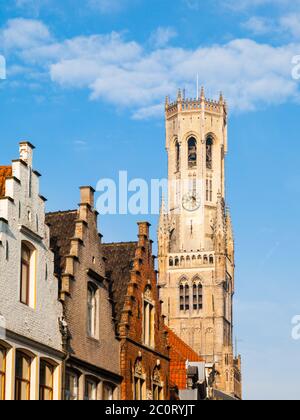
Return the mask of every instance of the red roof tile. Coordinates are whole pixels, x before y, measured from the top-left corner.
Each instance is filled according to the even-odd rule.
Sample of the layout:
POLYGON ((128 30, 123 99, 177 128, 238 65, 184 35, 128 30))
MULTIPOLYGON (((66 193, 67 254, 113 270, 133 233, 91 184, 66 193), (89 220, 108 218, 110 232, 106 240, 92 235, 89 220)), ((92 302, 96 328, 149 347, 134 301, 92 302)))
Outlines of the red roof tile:
POLYGON ((204 360, 191 348, 182 340, 171 330, 167 327, 165 327, 168 333, 168 341, 170 348, 170 357, 171 361, 170 366, 170 382, 177 384, 178 389, 183 390, 187 388, 187 378, 186 363, 187 361, 194 362, 203 362, 204 360))
POLYGON ((11 177, 12 175, 12 167, 10 166, 0 166, 0 197, 4 197, 5 195, 5 181, 7 177, 11 177))

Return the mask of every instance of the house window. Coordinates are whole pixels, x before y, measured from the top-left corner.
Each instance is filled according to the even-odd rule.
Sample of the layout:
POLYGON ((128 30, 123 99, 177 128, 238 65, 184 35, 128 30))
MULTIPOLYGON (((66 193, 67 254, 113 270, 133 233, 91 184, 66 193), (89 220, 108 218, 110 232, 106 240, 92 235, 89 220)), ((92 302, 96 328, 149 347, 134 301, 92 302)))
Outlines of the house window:
POLYGON ((213 140, 211 136, 209 136, 206 141, 206 167, 207 169, 212 170, 213 166, 213 140))
POLYGON ((152 298, 152 292, 150 287, 147 287, 144 294, 144 344, 148 346, 154 347, 154 339, 155 333, 154 335, 155 325, 155 313, 154 304, 152 298))
POLYGON ((180 284, 180 310, 183 311, 189 311, 190 305, 190 291, 189 286, 186 282, 180 284))
POLYGON ((135 364, 134 377, 134 400, 138 401, 145 400, 145 395, 146 377, 143 369, 142 362, 139 358, 135 364))
POLYGON ((21 352, 17 351, 16 354, 16 367, 15 390, 15 401, 26 401, 30 400, 30 387, 31 365, 31 361, 30 357, 21 352))
POLYGON ((67 401, 75 401, 79 399, 79 377, 75 372, 67 371, 66 376, 66 394, 65 396, 67 401))
POLYGON ((34 248, 22 242, 21 255, 21 270, 20 293, 20 302, 28 306, 34 306, 31 303, 31 289, 34 284, 34 277, 33 279, 35 269, 34 265, 34 248))
POLYGON ((97 399, 97 383, 95 380, 88 378, 87 377, 85 384, 85 400, 90 401, 96 401, 97 399))
POLYGON ((0 400, 5 400, 5 392, 6 374, 6 350, 2 347, 0 347, 0 400))
POLYGON ((196 139, 192 137, 188 141, 188 168, 191 169, 195 168, 197 165, 197 143, 196 139))
POLYGON ((110 401, 114 400, 114 398, 115 386, 111 384, 105 383, 103 389, 103 399, 106 401, 110 401))
POLYGON ((96 338, 97 320, 97 289, 91 284, 89 284, 88 288, 87 309, 87 323, 88 335, 91 337, 96 338))
POLYGON ((53 400, 54 378, 54 367, 48 363, 44 361, 41 361, 40 366, 40 400, 45 401, 51 401, 53 400))
POLYGON ((160 372, 158 368, 155 368, 153 376, 153 400, 155 401, 159 401, 164 400, 163 391, 163 384, 162 384, 160 372))

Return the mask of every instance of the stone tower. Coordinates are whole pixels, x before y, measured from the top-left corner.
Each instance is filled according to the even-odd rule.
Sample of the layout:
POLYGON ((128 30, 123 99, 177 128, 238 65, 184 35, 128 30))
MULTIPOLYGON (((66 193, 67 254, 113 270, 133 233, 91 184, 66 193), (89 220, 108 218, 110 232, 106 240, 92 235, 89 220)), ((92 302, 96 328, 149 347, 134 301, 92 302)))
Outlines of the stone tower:
POLYGON ((210 364, 215 364, 217 372, 217 389, 241 399, 240 361, 233 358, 233 326, 232 313, 234 289, 234 244, 230 214, 225 202, 225 158, 227 151, 227 106, 221 94, 218 101, 206 100, 203 88, 200 97, 194 100, 186 100, 179 90, 176 102, 166 101, 166 147, 168 155, 168 170, 169 186, 167 204, 163 199, 158 233, 159 253, 159 281, 164 313, 168 326, 210 364))

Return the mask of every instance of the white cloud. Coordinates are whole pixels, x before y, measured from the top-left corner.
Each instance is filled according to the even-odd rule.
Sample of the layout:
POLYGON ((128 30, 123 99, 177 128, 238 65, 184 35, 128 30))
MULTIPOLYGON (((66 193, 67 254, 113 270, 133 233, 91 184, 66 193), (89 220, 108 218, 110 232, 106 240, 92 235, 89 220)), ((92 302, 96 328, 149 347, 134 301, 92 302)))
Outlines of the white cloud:
POLYGON ((275 29, 273 21, 267 18, 256 16, 252 16, 249 20, 242 24, 242 28, 243 27, 251 32, 255 35, 264 35, 274 31, 275 29))
POLYGON ((251 17, 249 20, 242 24, 242 28, 243 27, 251 32, 252 34, 260 36, 261 35, 273 34, 278 35, 286 35, 295 39, 300 39, 300 13, 291 13, 272 19, 263 17, 255 16, 251 17))
MULTIPOLYGON (((240 1, 232 0, 222 0, 222 3, 233 10, 241 10, 253 8, 258 8, 264 6, 287 7, 295 9, 296 8, 300 6, 300 0, 292 0, 294 1, 288 0, 238 0, 240 1)), ((220 3, 220 0, 216 0, 219 1, 220 3)))
POLYGON ((300 13, 298 14, 289 14, 282 17, 281 18, 279 22, 282 29, 289 32, 296 38, 300 38, 300 13))
MULTIPOLYGON (((91 100, 102 100, 115 106, 128 108, 135 119, 151 118, 162 114, 165 95, 173 95, 179 87, 185 87, 187 91, 195 96, 196 84, 196 74, 199 73, 201 83, 212 96, 217 96, 219 91, 223 91, 233 111, 247 111, 270 105, 299 100, 299 88, 297 82, 291 78, 291 60, 294 55, 299 54, 300 44, 288 44, 280 47, 276 47, 246 39, 239 39, 223 44, 197 48, 193 50, 173 47, 157 48, 149 51, 136 42, 126 40, 119 34, 113 33, 106 35, 81 36, 59 42, 50 40, 49 31, 40 22, 41 35, 37 37, 25 36, 26 42, 21 42, 19 36, 15 38, 8 37, 9 45, 18 45, 19 50, 13 54, 17 57, 14 64, 30 69, 32 74, 48 76, 48 80, 64 88, 77 89, 88 89, 91 100)), ((7 29, 7 25, 0 34, 1 37, 7 29)))
POLYGON ((37 20, 33 20, 20 18, 16 18, 8 21, 7 24, 1 32, 0 36, 0 40, 2 45, 5 49, 28 49, 42 45, 50 41, 50 33, 46 25, 41 22, 37 20))
POLYGON ((169 42, 173 39, 177 37, 177 33, 175 29, 171 27, 160 27, 152 33, 150 38, 150 42, 154 47, 155 48, 159 48, 164 47, 169 44, 169 42))

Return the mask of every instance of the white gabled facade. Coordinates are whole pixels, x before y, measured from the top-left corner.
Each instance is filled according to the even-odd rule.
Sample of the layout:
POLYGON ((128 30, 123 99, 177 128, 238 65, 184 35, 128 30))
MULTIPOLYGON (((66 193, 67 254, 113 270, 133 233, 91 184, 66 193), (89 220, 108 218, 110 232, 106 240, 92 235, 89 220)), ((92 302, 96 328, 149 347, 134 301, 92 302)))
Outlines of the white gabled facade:
POLYGON ((3 353, 5 358, 5 380, 2 384, 2 396, 1 392, 1 376, 0 380, 0 398, 8 400, 17 398, 16 365, 16 356, 21 354, 27 356, 30 363, 28 376, 29 384, 24 384, 28 391, 27 397, 32 400, 40 399, 40 385, 44 385, 42 377, 41 366, 49 366, 51 374, 50 390, 45 388, 43 392, 54 399, 61 399, 62 360, 64 356, 62 350, 62 340, 60 330, 60 322, 62 318, 62 306, 58 299, 58 281, 54 274, 54 255, 50 249, 49 229, 45 222, 45 200, 39 193, 39 174, 32 169, 33 146, 27 142, 22 142, 20 146, 20 159, 11 162, 11 176, 5 178, 4 194, 0 199, 0 316, 2 327, 0 331, 0 349, 3 353))

